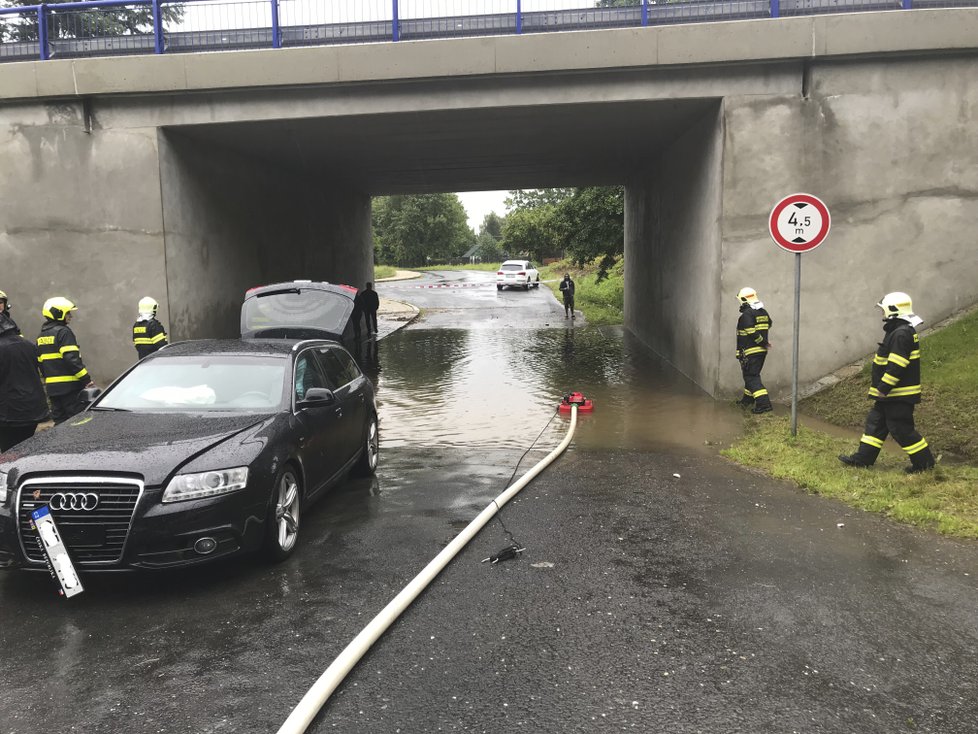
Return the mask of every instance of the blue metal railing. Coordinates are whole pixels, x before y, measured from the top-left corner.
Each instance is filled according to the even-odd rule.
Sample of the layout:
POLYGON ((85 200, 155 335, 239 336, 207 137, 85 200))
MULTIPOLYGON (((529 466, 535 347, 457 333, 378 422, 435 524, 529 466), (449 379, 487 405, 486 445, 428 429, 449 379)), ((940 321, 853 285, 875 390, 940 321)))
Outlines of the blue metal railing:
POLYGON ((673 2, 634 0, 607 7, 597 0, 96 0, 0 8, 0 61, 10 61, 116 55, 324 45, 661 25, 755 18, 773 18, 828 13, 946 7, 978 7, 978 0, 692 0, 673 2))

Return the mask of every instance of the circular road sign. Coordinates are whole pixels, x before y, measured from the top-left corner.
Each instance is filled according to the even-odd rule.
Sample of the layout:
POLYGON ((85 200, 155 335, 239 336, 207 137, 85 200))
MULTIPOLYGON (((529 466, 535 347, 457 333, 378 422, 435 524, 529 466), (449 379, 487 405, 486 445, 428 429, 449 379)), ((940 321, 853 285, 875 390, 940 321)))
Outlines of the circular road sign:
POLYGON ((783 249, 793 253, 802 253, 812 250, 823 242, 828 234, 831 222, 829 211, 825 204, 817 197, 804 193, 795 193, 780 200, 771 211, 769 222, 770 233, 776 244, 783 249))

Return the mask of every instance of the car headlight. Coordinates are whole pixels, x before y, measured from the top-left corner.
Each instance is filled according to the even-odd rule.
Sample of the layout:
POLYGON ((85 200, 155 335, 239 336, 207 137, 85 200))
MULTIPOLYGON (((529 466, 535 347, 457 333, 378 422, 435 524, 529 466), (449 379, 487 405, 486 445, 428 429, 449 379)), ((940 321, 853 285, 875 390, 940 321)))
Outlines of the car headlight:
POLYGON ((7 482, 8 476, 6 472, 0 472, 0 504, 6 503, 8 494, 8 486, 7 482))
POLYGON ((170 481, 163 494, 162 502, 166 503, 221 495, 242 489, 246 486, 249 472, 247 466, 229 469, 177 475, 170 481))

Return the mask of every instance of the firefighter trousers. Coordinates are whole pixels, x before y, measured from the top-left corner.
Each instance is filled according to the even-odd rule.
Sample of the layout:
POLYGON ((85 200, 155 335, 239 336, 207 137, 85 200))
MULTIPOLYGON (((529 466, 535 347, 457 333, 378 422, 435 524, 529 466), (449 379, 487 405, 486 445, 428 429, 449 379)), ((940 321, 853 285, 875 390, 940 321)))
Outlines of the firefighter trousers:
POLYGON ((770 407, 770 399, 768 393, 761 380, 760 374, 766 358, 766 353, 747 356, 741 359, 742 373, 745 387, 742 402, 751 403, 758 407, 770 407))
POLYGON ((892 435, 894 439, 908 455, 913 465, 933 465, 933 458, 927 442, 915 428, 914 419, 914 404, 895 400, 875 401, 866 418, 864 434, 860 440, 857 456, 864 464, 873 464, 877 458, 888 435, 892 435))

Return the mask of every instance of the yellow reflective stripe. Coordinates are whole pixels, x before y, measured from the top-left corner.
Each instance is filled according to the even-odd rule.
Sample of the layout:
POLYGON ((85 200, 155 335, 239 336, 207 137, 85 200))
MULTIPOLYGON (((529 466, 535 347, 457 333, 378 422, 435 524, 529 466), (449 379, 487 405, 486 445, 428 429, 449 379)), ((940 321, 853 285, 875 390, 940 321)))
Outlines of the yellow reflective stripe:
POLYGON ((877 355, 875 355, 873 359, 873 364, 884 366, 888 363, 886 359, 877 355))
POLYGON ((744 394, 747 396, 752 396, 752 395, 751 391, 750 391, 745 388, 744 390, 744 394))
POLYGON ((916 359, 920 360, 920 350, 918 349, 914 349, 910 354, 909 359, 913 360, 916 359))
POLYGON ((925 439, 921 439, 920 441, 910 446, 903 447, 904 451, 909 455, 916 453, 928 447, 928 445, 925 439))
POLYGON ((921 392, 921 385, 913 385, 915 386, 910 386, 895 388, 888 393, 889 396, 900 396, 918 394, 921 392))
POLYGON ((749 355, 761 353, 766 353, 766 349, 762 347, 750 347, 743 351, 744 355, 749 355))
POLYGON ((737 330, 737 335, 740 336, 747 336, 749 332, 747 331, 749 330, 737 330))
POLYGON ((62 359, 62 355, 59 353, 49 353, 45 354, 38 355, 38 361, 41 362, 48 360, 58 359, 62 359))
POLYGON ((888 356, 888 361, 896 364, 902 367, 907 367, 909 364, 909 360, 898 354, 891 352, 888 356))
POLYGON ((865 443, 871 446, 878 448, 883 448, 883 440, 877 438, 869 435, 864 434, 861 438, 859 442, 865 443))
POLYGON ((765 389, 761 389, 752 393, 752 397, 757 398, 764 395, 768 395, 768 391, 765 389))
POLYGON ((60 348, 60 354, 64 354, 68 352, 75 352, 79 351, 79 347, 76 345, 69 345, 64 347, 60 348))
POLYGON ((755 330, 769 330, 770 326, 770 324, 764 323, 760 323, 755 326, 755 330))
POLYGON ((77 381, 88 375, 87 369, 84 369, 74 375, 68 376, 60 376, 46 377, 44 381, 47 383, 60 383, 77 381))
POLYGON ((884 374, 881 379, 885 383, 889 385, 894 386, 899 383, 899 378, 893 375, 889 374, 884 374))
POLYGON ((162 332, 154 337, 153 336, 150 343, 154 344, 166 339, 166 334, 162 332))
POLYGON ((147 329, 147 327, 143 326, 141 327, 134 327, 133 329, 133 333, 146 333, 147 329))

